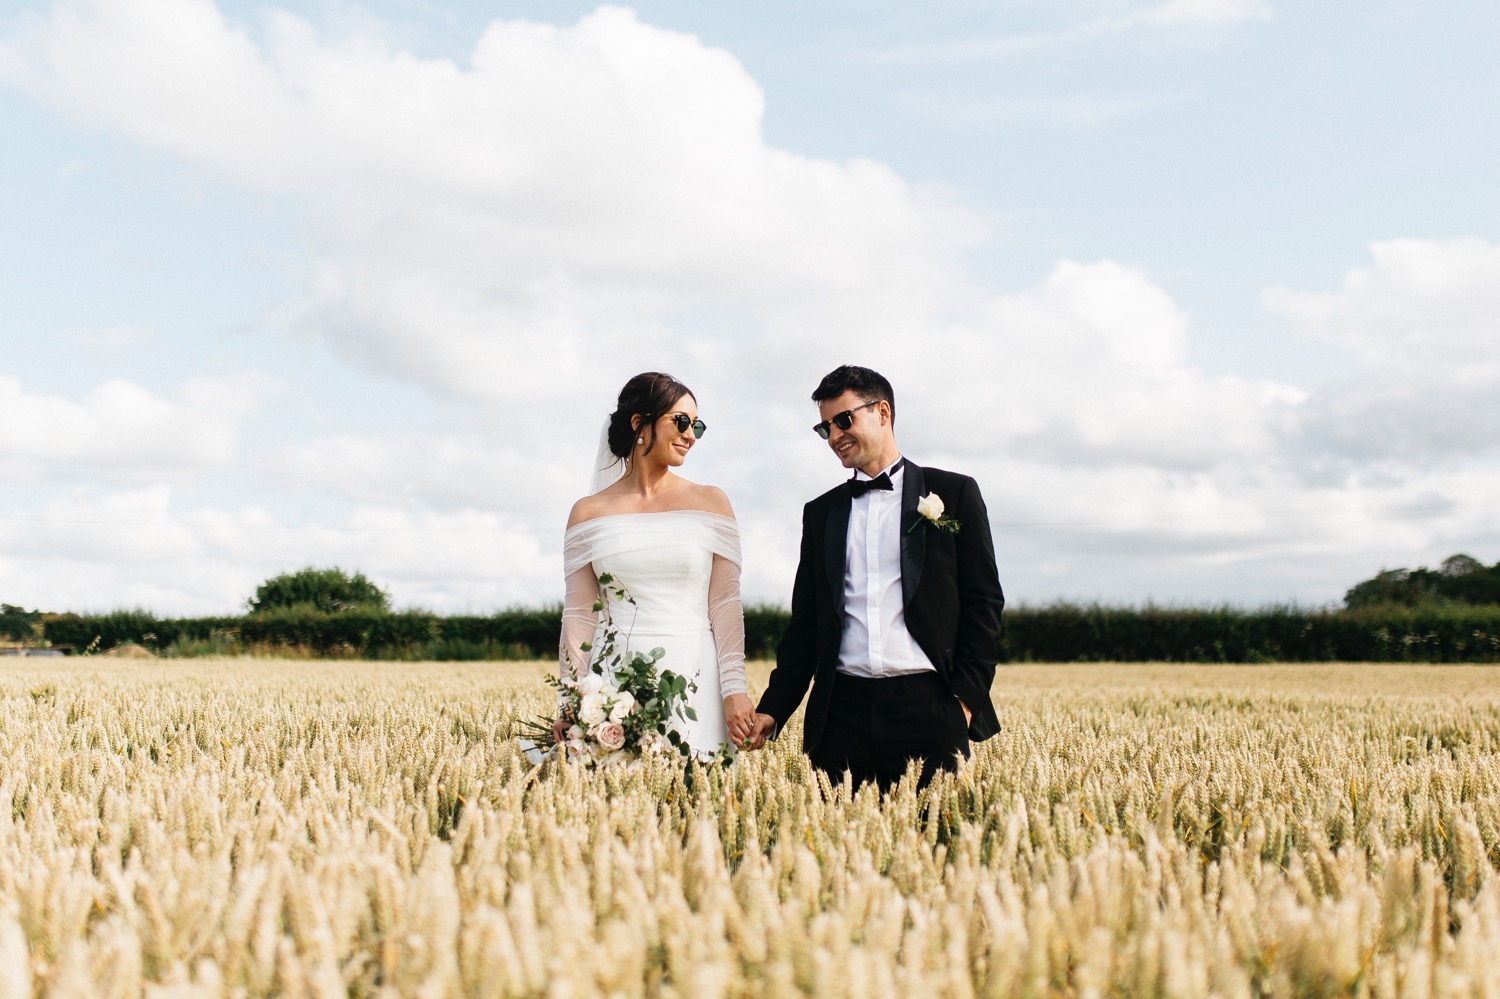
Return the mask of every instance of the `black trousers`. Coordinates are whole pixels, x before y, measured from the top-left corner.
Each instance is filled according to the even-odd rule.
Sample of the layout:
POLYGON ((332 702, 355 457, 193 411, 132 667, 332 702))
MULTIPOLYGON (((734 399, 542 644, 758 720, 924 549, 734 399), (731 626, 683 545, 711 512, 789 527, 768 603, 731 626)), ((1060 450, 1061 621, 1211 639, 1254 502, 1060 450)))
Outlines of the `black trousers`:
POLYGON ((956 770, 959 755, 968 758, 970 749, 963 707, 936 671, 873 679, 837 673, 822 737, 810 757, 812 763, 838 783, 846 771, 852 774, 855 786, 874 780, 884 792, 904 775, 909 760, 921 760, 920 786, 926 786, 938 769, 956 770))

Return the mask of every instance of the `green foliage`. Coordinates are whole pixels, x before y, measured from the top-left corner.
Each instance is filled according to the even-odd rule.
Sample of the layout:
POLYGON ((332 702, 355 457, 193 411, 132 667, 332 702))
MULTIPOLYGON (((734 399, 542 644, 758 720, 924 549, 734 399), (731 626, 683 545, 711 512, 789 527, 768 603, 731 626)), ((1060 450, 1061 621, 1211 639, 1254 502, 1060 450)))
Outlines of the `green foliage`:
POLYGON ((1281 606, 1246 612, 1229 608, 1119 608, 1059 604, 1046 607, 1007 609, 999 653, 999 661, 1156 661, 1238 663, 1352 661, 1393 662, 1500 662, 1500 608, 1453 605, 1409 608, 1389 605, 1353 611, 1313 610, 1281 606))
POLYGON ((216 639, 223 648, 224 636, 236 635, 242 618, 236 617, 161 619, 143 609, 116 611, 98 615, 82 615, 71 613, 42 615, 42 635, 49 644, 77 651, 88 649, 106 651, 120 644, 133 643, 155 651, 163 652, 188 643, 205 643, 216 639))
POLYGON ((332 613, 322 612, 304 604, 247 615, 240 623, 240 639, 245 645, 260 649, 282 649, 311 655, 359 657, 375 650, 403 651, 424 645, 439 636, 439 621, 433 614, 417 611, 390 613, 371 607, 357 607, 332 613))
POLYGON ((1488 567, 1467 554, 1455 554, 1444 561, 1436 571, 1428 568, 1382 570, 1374 578, 1359 583, 1345 593, 1345 606, 1351 610, 1390 605, 1398 605, 1410 607, 1449 603, 1472 605, 1500 605, 1500 562, 1488 567))
MULTIPOLYGON (((1286 662, 1361 661, 1396 662, 1500 662, 1500 607, 1446 603, 1411 606, 1388 604, 1348 611, 1276 607, 1247 611, 1230 608, 1129 608, 1066 604, 1006 609, 997 657, 1000 662, 1053 661, 1286 662)), ((510 609, 493 615, 441 617, 421 610, 392 614, 360 609, 325 614, 304 606, 238 617, 159 619, 141 610, 95 615, 43 615, 44 637, 54 646, 105 651, 128 641, 171 656, 202 654, 276 654, 417 661, 440 660, 554 659, 560 630, 560 607, 555 607, 510 609)), ((772 659, 789 617, 786 610, 764 605, 745 609, 748 658, 772 659)))
POLYGON ((789 613, 786 609, 773 605, 761 604, 744 607, 744 622, 746 634, 746 655, 748 659, 773 659, 779 642, 786 629, 789 613))
POLYGON ((43 614, 36 611, 26 611, 23 607, 0 602, 0 636, 14 641, 23 642, 36 639, 43 614))
POLYGON ((180 622, 159 619, 144 609, 114 611, 99 615, 58 614, 43 616, 43 635, 49 644, 79 651, 85 650, 104 651, 124 643, 132 642, 154 650, 175 640, 179 635, 180 622))
POLYGON ((309 567, 301 570, 272 577, 258 587, 255 596, 247 602, 252 613, 295 608, 309 608, 326 614, 359 609, 374 613, 383 613, 389 609, 389 595, 357 571, 352 577, 339 568, 318 569, 309 567))
MULTIPOLYGON (((166 658, 196 658, 216 656, 240 656, 245 651, 239 640, 238 627, 213 630, 205 637, 194 633, 190 634, 188 628, 175 639, 160 649, 160 655, 166 658)), ((195 622, 183 622, 189 624, 195 622)))
POLYGON ((554 658, 557 652, 560 632, 561 606, 556 604, 538 608, 513 608, 487 616, 453 616, 440 619, 440 636, 444 642, 455 643, 486 644, 512 651, 525 649, 522 655, 508 654, 502 658, 554 658))

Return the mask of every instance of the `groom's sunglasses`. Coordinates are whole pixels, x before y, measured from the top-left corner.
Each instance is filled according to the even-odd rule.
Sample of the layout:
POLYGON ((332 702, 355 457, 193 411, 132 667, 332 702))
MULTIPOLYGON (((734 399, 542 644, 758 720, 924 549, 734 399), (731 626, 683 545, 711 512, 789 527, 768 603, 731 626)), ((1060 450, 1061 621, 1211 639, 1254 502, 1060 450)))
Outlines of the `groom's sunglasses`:
POLYGON ((822 439, 827 440, 831 435, 831 425, 836 425, 841 431, 848 431, 852 426, 854 414, 858 411, 878 404, 882 400, 876 399, 855 408, 838 413, 829 420, 817 424, 812 428, 822 439))
POLYGON ((695 439, 700 439, 706 431, 706 424, 700 419, 691 419, 685 414, 677 413, 668 415, 667 419, 671 421, 679 434, 685 433, 691 428, 695 439))

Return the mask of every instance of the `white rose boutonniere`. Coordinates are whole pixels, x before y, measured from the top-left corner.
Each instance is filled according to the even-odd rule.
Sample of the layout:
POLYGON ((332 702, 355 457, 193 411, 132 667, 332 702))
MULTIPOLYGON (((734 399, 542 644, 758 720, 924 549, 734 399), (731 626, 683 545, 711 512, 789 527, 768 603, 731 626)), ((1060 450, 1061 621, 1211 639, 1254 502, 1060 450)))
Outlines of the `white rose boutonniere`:
MULTIPOLYGON (((961 527, 960 522, 951 517, 945 516, 945 506, 942 498, 935 493, 929 493, 919 498, 917 506, 917 513, 935 528, 951 533, 957 533, 961 527)), ((913 522, 913 529, 920 522, 913 522)))

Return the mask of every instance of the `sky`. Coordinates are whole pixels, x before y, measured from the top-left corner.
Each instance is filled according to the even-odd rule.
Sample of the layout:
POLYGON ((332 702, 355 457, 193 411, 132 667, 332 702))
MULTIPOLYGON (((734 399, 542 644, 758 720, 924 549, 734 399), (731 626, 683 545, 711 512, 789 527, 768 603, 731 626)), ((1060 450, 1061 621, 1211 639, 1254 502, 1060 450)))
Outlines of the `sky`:
POLYGON ((795 569, 801 505, 846 475, 813 432, 812 388, 839 363, 870 365, 896 385, 898 445, 913 460, 974 475, 986 496, 1002 582, 1011 604, 1330 605, 1381 568, 1434 566, 1455 552, 1500 561, 1500 138, 1500 7, 1486 3, 1152 0, 688 3, 168 0, 0 1, 0 600, 30 609, 235 614, 264 578, 310 565, 364 572, 404 607, 473 614, 561 600, 561 535, 570 505, 587 491, 600 428, 631 374, 663 369, 692 387, 709 428, 682 473, 726 489, 742 526, 746 599, 785 605, 795 569))

